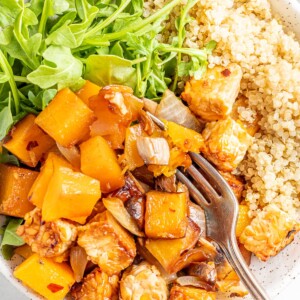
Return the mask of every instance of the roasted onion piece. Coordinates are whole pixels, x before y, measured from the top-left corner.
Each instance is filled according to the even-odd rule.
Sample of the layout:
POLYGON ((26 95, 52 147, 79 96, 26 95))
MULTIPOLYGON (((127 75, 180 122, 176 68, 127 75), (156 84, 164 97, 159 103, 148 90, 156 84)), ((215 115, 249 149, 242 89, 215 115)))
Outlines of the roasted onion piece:
POLYGON ((141 237, 145 236, 144 235, 144 234, 139 228, 137 224, 133 218, 130 215, 126 209, 123 202, 119 198, 115 197, 110 197, 112 198, 105 198, 103 199, 103 203, 106 208, 120 224, 130 232, 135 235, 141 237))
POLYGON ((64 147, 58 143, 56 143, 57 147, 62 155, 66 158, 66 160, 70 162, 72 166, 76 167, 76 168, 80 169, 80 154, 78 148, 75 146, 68 147, 64 147))
POLYGON ((204 289, 207 291, 215 291, 215 288, 206 282, 202 280, 198 277, 194 276, 181 276, 176 279, 176 283, 177 283, 182 286, 191 286, 199 288, 204 289))
POLYGON ((70 253, 70 262, 74 275, 76 282, 80 282, 82 279, 84 275, 85 270, 88 262, 87 255, 85 251, 82 247, 78 246, 75 246, 71 248, 70 253))

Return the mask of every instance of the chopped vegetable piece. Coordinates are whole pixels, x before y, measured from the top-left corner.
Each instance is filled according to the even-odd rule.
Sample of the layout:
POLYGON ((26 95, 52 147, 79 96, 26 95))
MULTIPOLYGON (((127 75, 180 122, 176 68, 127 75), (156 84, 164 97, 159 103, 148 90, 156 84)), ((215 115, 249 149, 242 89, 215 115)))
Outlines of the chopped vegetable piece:
POLYGON ((52 222, 45 222, 42 218, 42 214, 40 208, 36 208, 30 212, 25 215, 25 223, 17 228, 17 234, 31 247, 32 251, 38 253, 42 257, 57 257, 65 253, 74 243, 76 239, 77 235, 77 230, 76 226, 72 223, 65 220, 59 220, 52 222))
POLYGON ((55 144, 54 140, 39 128, 35 123, 36 118, 33 114, 29 114, 23 119, 17 123, 10 133, 10 138, 7 142, 3 144, 3 147, 10 151, 16 156, 25 164, 31 167, 35 167, 49 149, 55 144))
POLYGON ((127 166, 128 166, 129 170, 133 170, 138 167, 140 167, 144 165, 144 161, 142 157, 140 155, 137 148, 137 138, 141 136, 145 136, 146 134, 144 133, 140 124, 135 125, 127 128, 126 131, 125 144, 125 148, 124 152, 127 166))
POLYGON ((167 120, 166 124, 166 128, 167 128, 165 133, 167 137, 170 137, 171 141, 173 144, 175 146, 182 150, 182 151, 187 152, 191 151, 192 152, 199 153, 202 149, 204 145, 204 141, 203 138, 200 133, 188 128, 186 128, 173 122, 169 121, 169 123, 167 120))
POLYGON ((31 188, 28 194, 28 200, 36 206, 40 208, 42 208, 44 198, 47 191, 48 185, 51 179, 53 174, 54 166, 62 166, 71 168, 71 165, 63 158, 52 152, 50 152, 36 179, 31 187, 31 188))
POLYGON ((103 271, 99 268, 95 268, 92 272, 85 277, 82 284, 78 284, 72 290, 71 294, 75 300, 117 300, 120 298, 118 297, 119 291, 119 276, 115 275, 110 276, 103 271))
POLYGON ((185 90, 181 95, 184 100, 188 102, 189 107, 193 112, 204 120, 209 121, 214 121, 226 118, 231 112, 233 104, 240 90, 240 83, 242 76, 242 72, 241 67, 237 64, 232 63, 225 68, 221 66, 216 66, 212 69, 208 69, 207 71, 200 80, 192 79, 185 84, 185 90))
POLYGON ((42 209, 42 219, 45 221, 54 221, 60 218, 65 218, 82 224, 85 223, 86 219, 91 213, 95 205, 101 196, 100 185, 99 181, 79 172, 75 172, 71 169, 63 166, 54 166, 52 178, 48 184, 47 191, 44 198, 42 209))
POLYGON ((73 246, 70 251, 70 256, 69 261, 70 259, 70 264, 74 273, 74 275, 76 282, 80 282, 81 281, 83 277, 87 266, 88 260, 87 254, 83 248, 77 245, 78 246, 73 246))
POLYGON ((215 164, 220 170, 225 171, 233 171, 239 164, 243 159, 249 146, 252 144, 253 139, 239 124, 229 117, 225 120, 221 120, 216 122, 207 123, 202 135, 204 139, 205 143, 205 147, 203 148, 203 152, 206 158, 215 164))
POLYGON ((239 238, 242 234, 242 233, 247 226, 250 225, 251 221, 251 218, 248 216, 249 208, 247 205, 239 205, 239 211, 238 218, 236 226, 236 237, 239 238))
POLYGON ((138 136, 136 141, 137 145, 137 149, 140 156, 146 164, 159 165, 168 165, 170 157, 170 151, 169 146, 166 140, 166 139, 158 137, 148 137, 138 136))
POLYGON ((33 254, 16 268, 14 272, 14 276, 36 292, 44 297, 49 300, 63 300, 66 295, 75 281, 71 268, 65 263, 57 263, 52 260, 48 258, 44 258, 40 257, 36 254, 33 254))
POLYGON ((155 112, 156 116, 162 119, 175 122, 175 123, 199 132, 202 130, 203 126, 193 113, 190 110, 181 100, 177 98, 175 94, 171 90, 166 90, 164 93, 162 98, 155 112))
POLYGON ((22 168, 15 166, 0 164, 0 213, 16 217, 24 217, 27 212, 31 211, 35 207, 28 201, 27 196, 29 191, 39 173, 38 172, 22 168))
POLYGON ((83 173, 88 175, 99 180, 101 185, 102 192, 107 193, 111 192, 116 189, 122 187, 124 184, 124 177, 121 168, 118 163, 116 154, 113 149, 111 149, 108 143, 104 138, 100 136, 96 136, 83 143, 80 145, 81 155, 81 169, 83 173))
POLYGON ((14 249, 14 253, 17 254, 26 259, 30 257, 30 256, 34 254, 34 253, 31 249, 31 248, 28 244, 24 244, 24 245, 18 247, 14 249))
POLYGON ((265 261, 279 252, 286 246, 293 241, 295 235, 300 229, 300 224, 285 212, 277 207, 275 204, 269 204, 260 212, 257 215, 252 221, 243 231, 240 237, 240 242, 244 245, 246 249, 254 253, 260 260, 265 261))
POLYGON ((145 232, 148 238, 181 238, 185 236, 188 224, 187 214, 188 212, 188 201, 186 193, 171 193, 155 191, 151 191, 146 194, 146 203, 145 226, 145 232))
POLYGON ((76 93, 77 96, 87 105, 89 105, 89 101, 90 97, 95 96, 98 94, 101 88, 101 87, 95 84, 88 80, 87 79, 83 87, 80 88, 76 93))
POLYGON ((198 288, 175 285, 171 288, 170 295, 170 300, 215 300, 216 298, 216 293, 214 292, 209 292, 203 289, 198 288))
POLYGON ((108 211, 106 211, 97 215, 84 226, 78 228, 78 244, 83 248, 84 248, 87 254, 93 263, 98 264, 101 269, 109 275, 117 274, 121 271, 129 266, 133 261, 136 255, 136 246, 133 238, 114 218, 108 211))
POLYGON ((121 225, 126 229, 133 234, 137 236, 143 237, 144 233, 140 230, 137 224, 133 218, 131 216, 124 206, 124 205, 123 201, 118 198, 114 197, 109 197, 111 198, 105 198, 102 200, 104 205, 106 208, 120 224, 121 225))
POLYGON ((125 86, 111 85, 102 88, 97 96, 90 98, 89 102, 89 106, 95 113, 97 119, 91 126, 91 136, 95 136, 99 135, 104 137, 110 144, 113 149, 123 149, 123 144, 125 137, 126 128, 130 125, 131 122, 137 120, 139 113, 143 106, 143 102, 134 96, 131 88, 125 86))
POLYGON ((177 268, 176 264, 180 261, 183 256, 186 258, 184 254, 186 251, 194 247, 198 240, 200 234, 200 230, 198 226, 190 220, 189 221, 185 237, 177 239, 147 239, 145 242, 145 246, 149 251, 160 263, 167 272, 171 273, 179 271, 177 268))
POLYGON ((76 146, 64 147, 58 143, 56 143, 58 149, 60 153, 67 161, 71 163, 72 166, 79 170, 80 170, 80 155, 79 150, 76 146))
POLYGON ((149 263, 144 261, 138 265, 133 265, 129 268, 123 273, 122 278, 120 282, 120 295, 122 300, 152 299, 167 300, 168 298, 168 291, 166 282, 161 276, 158 270, 154 265, 150 265, 149 263))
POLYGON ((78 97, 68 88, 64 88, 63 90, 59 91, 50 103, 38 116, 35 121, 37 125, 41 127, 46 132, 58 143, 65 147, 71 146, 85 139, 89 136, 89 127, 95 118, 94 114, 82 100, 78 97))
POLYGON ((192 163, 190 156, 186 153, 182 152, 181 150, 176 147, 175 147, 170 150, 170 157, 168 165, 165 166, 161 165, 149 165, 148 167, 149 171, 153 172, 154 176, 156 177, 162 175, 162 174, 168 177, 169 177, 175 174, 177 167, 181 166, 185 168, 189 167, 192 163))

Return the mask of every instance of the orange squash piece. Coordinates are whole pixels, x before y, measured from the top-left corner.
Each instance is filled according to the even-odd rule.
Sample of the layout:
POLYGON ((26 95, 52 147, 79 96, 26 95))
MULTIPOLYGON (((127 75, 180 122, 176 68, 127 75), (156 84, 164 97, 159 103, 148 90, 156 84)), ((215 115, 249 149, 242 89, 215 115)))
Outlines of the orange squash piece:
POLYGON ((83 143, 80 145, 81 155, 81 171, 85 174, 99 180, 101 185, 101 191, 105 193, 111 192, 123 186, 125 182, 121 167, 119 166, 116 155, 113 149, 111 149, 108 143, 104 138, 100 136, 96 136, 83 143))
POLYGON ((46 132, 57 142, 63 146, 66 147, 73 145, 85 139, 89 136, 89 127, 95 118, 94 114, 82 100, 68 88, 65 88, 57 93, 57 94, 46 108, 38 116, 35 121, 37 125, 41 127, 46 132))
POLYGON ((88 80, 87 79, 83 87, 76 92, 76 94, 87 106, 89 103, 89 98, 98 94, 101 88, 101 87, 95 84, 88 80))
POLYGON ((44 197, 42 208, 42 219, 47 222, 54 221, 61 218, 65 218, 83 224, 85 223, 86 219, 92 212, 93 208, 101 196, 100 185, 99 181, 79 172, 76 172, 67 167, 59 165, 53 165, 53 173, 50 181, 48 184, 46 193, 44 197))
POLYGON ((33 114, 29 114, 14 126, 10 133, 10 140, 3 144, 3 148, 4 147, 16 156, 25 164, 31 167, 35 167, 47 151, 55 144, 54 140, 39 128, 35 123, 36 118, 33 114))
POLYGON ((204 289, 187 286, 185 286, 173 285, 171 289, 170 294, 169 300, 216 300, 216 292, 212 292, 204 290, 204 289))
POLYGON ((143 160, 140 156, 138 152, 137 145, 137 137, 141 136, 145 136, 145 134, 143 134, 143 131, 140 124, 138 124, 127 128, 126 131, 125 144, 125 148, 124 152, 127 165, 130 171, 134 170, 135 168, 140 167, 144 165, 144 161, 143 160))
POLYGON ((34 207, 27 199, 27 195, 29 190, 34 182, 39 173, 38 172, 22 168, 15 166, 0 164, 0 214, 10 215, 16 217, 24 217, 27 212, 31 211, 34 207))
POLYGON ((204 146, 204 140, 200 133, 170 121, 166 121, 165 124, 167 129, 165 133, 166 137, 169 137, 174 146, 178 147, 180 149, 185 152, 189 152, 189 151, 197 153, 199 153, 204 146))
POLYGON ((43 200, 47 191, 48 185, 50 181, 53 174, 54 166, 62 166, 71 168, 71 165, 63 158, 52 152, 51 151, 48 155, 46 160, 40 171, 40 172, 29 191, 28 196, 28 200, 33 204, 39 208, 41 209, 43 204, 43 200))
POLYGON ((185 236, 187 228, 188 222, 187 216, 188 212, 188 199, 186 193, 172 193, 156 191, 151 191, 146 194, 146 202, 145 225, 145 232, 147 237, 154 238, 181 238, 185 236))
POLYGON ((145 246, 152 255, 158 260, 165 270, 169 273, 178 272, 178 264, 183 257, 185 257, 185 262, 187 258, 184 255, 188 253, 187 250, 192 249, 198 241, 200 233, 200 229, 193 221, 189 220, 189 221, 185 237, 177 239, 147 239, 145 242, 145 246))
POLYGON ((71 288, 75 281, 73 273, 71 267, 66 263, 58 263, 49 258, 40 257, 36 254, 33 254, 16 268, 14 272, 14 276, 36 292, 41 295, 46 299, 51 300, 63 300, 71 288))

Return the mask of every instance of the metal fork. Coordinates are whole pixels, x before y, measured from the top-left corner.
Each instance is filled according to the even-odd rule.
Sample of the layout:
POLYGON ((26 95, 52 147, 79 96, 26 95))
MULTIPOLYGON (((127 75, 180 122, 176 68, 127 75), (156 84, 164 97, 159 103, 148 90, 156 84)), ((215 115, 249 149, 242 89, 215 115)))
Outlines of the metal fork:
MULTIPOLYGON (((236 239, 235 231, 238 214, 238 203, 236 198, 228 184, 214 167, 204 158, 200 155, 195 153, 189 153, 194 164, 185 170, 186 174, 197 184, 195 184, 182 172, 177 170, 176 175, 179 181, 185 184, 189 190, 190 194, 196 203, 202 207, 205 213, 206 219, 206 235, 217 243, 224 253, 227 259, 241 280, 255 300, 269 300, 269 297, 253 275, 240 252, 236 239)), ((148 112, 153 121, 163 130, 165 130, 165 126, 163 122, 153 115, 148 112)))

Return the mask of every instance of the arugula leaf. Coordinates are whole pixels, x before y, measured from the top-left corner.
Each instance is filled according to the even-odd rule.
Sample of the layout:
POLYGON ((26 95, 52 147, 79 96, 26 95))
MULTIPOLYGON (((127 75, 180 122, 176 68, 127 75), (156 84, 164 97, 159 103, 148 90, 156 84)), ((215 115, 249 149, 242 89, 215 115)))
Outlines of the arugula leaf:
POLYGON ((114 55, 90 55, 86 61, 86 70, 84 78, 92 81, 101 86, 112 84, 128 85, 134 89, 136 84, 136 71, 132 66, 132 62, 114 55))
POLYGON ((73 84, 77 81, 81 79, 82 69, 82 63, 72 55, 70 49, 66 47, 52 45, 47 48, 43 54, 44 59, 43 63, 45 64, 39 66, 36 70, 30 73, 26 78, 32 83, 37 85, 43 89, 46 89, 52 87, 57 84, 59 89, 73 84))
POLYGON ((14 218, 10 218, 3 235, 2 241, 0 246, 2 253, 3 257, 8 260, 9 259, 10 259, 13 254, 13 251, 14 247, 23 245, 25 243, 23 239, 21 237, 16 234, 18 227, 22 224, 23 220, 23 219, 14 218))
POLYGON ((11 25, 15 20, 18 14, 21 10, 23 5, 22 0, 4 0, 0 1, 0 27, 4 28, 11 25))
POLYGON ((13 124, 13 119, 11 111, 9 106, 7 106, 1 110, 0 115, 0 121, 1 119, 0 126, 0 140, 2 140, 7 134, 9 130, 13 124))
POLYGON ((56 89, 46 89, 48 90, 44 90, 40 91, 36 96, 32 91, 29 91, 28 95, 28 99, 32 102, 34 106, 41 110, 45 109, 45 108, 54 97, 56 95, 57 91, 56 89))
POLYGON ((17 157, 13 155, 8 153, 8 151, 4 148, 2 148, 2 153, 0 153, 0 163, 10 164, 13 165, 20 166, 20 165, 19 161, 17 157))
POLYGON ((2 72, 0 74, 0 83, 4 83, 8 81, 9 80, 9 76, 6 74, 2 72))
POLYGON ((60 45, 65 46, 71 48, 75 48, 80 46, 83 40, 86 35, 86 32, 96 17, 98 12, 98 8, 94 6, 90 6, 86 1, 81 0, 77 0, 76 3, 80 2, 80 5, 82 17, 83 17, 82 22, 78 23, 71 24, 70 20, 66 20, 64 24, 59 28, 54 31, 47 37, 46 42, 47 44, 60 45))

